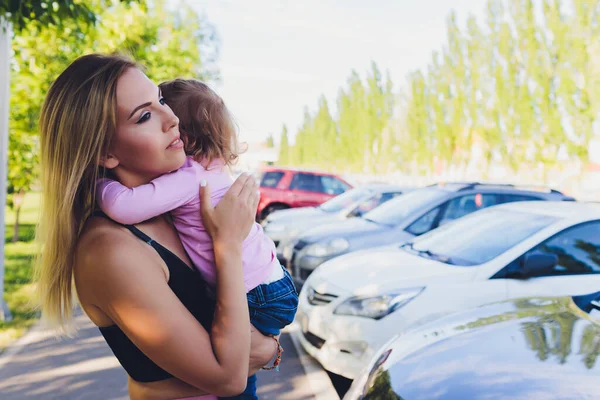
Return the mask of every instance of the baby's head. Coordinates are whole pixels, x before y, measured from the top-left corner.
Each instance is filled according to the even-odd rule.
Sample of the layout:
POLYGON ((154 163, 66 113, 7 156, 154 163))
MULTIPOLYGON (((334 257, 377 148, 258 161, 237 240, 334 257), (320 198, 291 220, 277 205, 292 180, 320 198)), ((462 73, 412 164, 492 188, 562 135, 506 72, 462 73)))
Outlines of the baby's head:
POLYGON ((179 127, 184 141, 186 154, 192 156, 206 167, 216 159, 221 159, 229 166, 237 160, 239 153, 236 126, 230 113, 223 101, 209 86, 202 82, 194 79, 176 79, 171 81, 164 82, 159 85, 165 101, 173 111, 180 121, 179 127))

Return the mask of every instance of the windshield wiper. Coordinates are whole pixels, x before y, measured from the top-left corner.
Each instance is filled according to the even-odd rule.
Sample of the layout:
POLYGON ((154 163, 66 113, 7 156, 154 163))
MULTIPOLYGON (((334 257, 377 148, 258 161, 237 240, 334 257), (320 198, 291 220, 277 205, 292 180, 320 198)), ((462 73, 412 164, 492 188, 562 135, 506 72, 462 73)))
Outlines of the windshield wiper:
POLYGON ((361 218, 362 218, 367 221, 381 226, 392 227, 394 227, 394 224, 388 224, 378 221, 377 221, 373 219, 362 216, 361 218))
POLYGON ((431 258, 435 255, 428 250, 420 250, 415 248, 413 242, 409 242, 404 244, 400 247, 405 248, 407 248, 416 253, 419 255, 424 255, 428 257, 429 258, 431 258))
POLYGON ((452 265, 456 265, 451 258, 434 253, 427 249, 423 250, 414 248, 414 242, 408 242, 401 246, 403 248, 407 248, 415 252, 420 256, 426 256, 426 258, 432 259, 438 261, 448 264, 452 265))

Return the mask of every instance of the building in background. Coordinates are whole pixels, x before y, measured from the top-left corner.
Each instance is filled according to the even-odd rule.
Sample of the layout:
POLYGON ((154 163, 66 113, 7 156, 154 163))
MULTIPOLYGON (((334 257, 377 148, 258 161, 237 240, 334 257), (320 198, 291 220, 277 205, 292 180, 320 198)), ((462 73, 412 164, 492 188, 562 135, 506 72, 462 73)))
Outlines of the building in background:
POLYGON ((277 147, 269 147, 266 142, 247 142, 242 144, 242 149, 247 146, 246 151, 241 153, 238 161, 232 168, 234 172, 240 172, 245 171, 256 172, 261 166, 277 164, 276 163, 278 159, 279 151, 277 147))

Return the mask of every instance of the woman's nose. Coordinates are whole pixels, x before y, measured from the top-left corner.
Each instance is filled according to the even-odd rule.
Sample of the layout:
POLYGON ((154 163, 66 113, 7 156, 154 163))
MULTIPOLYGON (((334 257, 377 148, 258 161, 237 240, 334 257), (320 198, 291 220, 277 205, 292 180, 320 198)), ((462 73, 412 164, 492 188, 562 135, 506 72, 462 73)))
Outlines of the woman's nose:
POLYGON ((169 111, 165 116, 164 131, 167 132, 171 130, 179 125, 179 118, 171 111, 169 111))

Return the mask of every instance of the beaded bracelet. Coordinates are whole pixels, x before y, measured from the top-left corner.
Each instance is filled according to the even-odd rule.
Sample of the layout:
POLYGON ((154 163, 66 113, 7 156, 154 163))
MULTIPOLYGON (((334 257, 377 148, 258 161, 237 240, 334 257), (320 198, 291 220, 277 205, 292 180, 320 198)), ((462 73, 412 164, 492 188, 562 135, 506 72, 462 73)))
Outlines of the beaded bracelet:
POLYGON ((270 336, 276 341, 277 345, 277 355, 274 361, 272 366, 268 367, 262 367, 262 370, 271 370, 276 369, 274 370, 279 371, 279 365, 281 361, 282 355, 284 351, 277 337, 273 336, 270 336))

